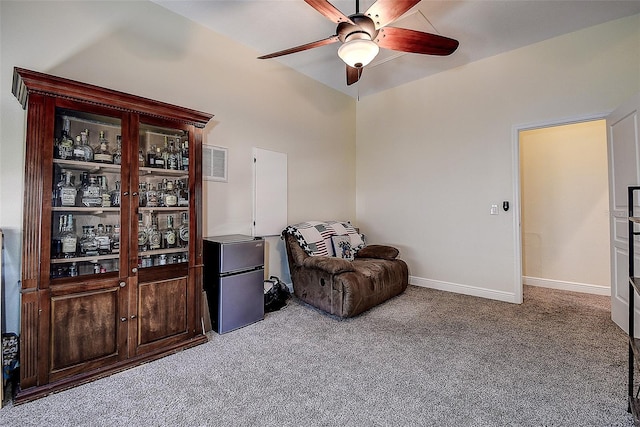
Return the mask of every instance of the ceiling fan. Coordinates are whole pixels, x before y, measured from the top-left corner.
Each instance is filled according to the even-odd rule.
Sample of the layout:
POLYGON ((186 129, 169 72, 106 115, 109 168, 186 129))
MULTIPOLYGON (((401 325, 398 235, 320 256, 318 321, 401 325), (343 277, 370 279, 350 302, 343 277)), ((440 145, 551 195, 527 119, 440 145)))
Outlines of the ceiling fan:
POLYGON ((257 59, 268 59, 298 52, 334 43, 339 41, 343 43, 338 50, 338 55, 346 64, 346 75, 347 85, 352 85, 360 79, 363 67, 370 63, 378 53, 380 47, 393 50, 414 53, 444 56, 452 54, 457 48, 460 43, 456 40, 438 35, 412 30, 387 26, 417 4, 421 0, 378 0, 364 13, 359 13, 359 0, 356 0, 356 13, 347 17, 339 10, 326 0, 305 0, 305 2, 329 19, 337 24, 336 34, 321 40, 261 56, 257 59))

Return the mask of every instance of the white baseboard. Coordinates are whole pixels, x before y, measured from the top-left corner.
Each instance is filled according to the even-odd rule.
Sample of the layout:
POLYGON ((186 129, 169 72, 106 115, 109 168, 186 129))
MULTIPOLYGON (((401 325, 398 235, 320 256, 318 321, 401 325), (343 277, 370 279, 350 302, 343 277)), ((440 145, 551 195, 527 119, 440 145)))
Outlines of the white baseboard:
POLYGON ((608 296, 612 295, 610 287, 599 285, 579 283, 532 277, 527 276, 523 276, 523 283, 527 285, 548 288, 571 291, 585 293, 608 296))
POLYGON ((409 276, 409 283, 412 285, 462 294, 513 303, 519 303, 519 298, 513 293, 488 289, 472 286, 428 279, 413 276, 409 276))

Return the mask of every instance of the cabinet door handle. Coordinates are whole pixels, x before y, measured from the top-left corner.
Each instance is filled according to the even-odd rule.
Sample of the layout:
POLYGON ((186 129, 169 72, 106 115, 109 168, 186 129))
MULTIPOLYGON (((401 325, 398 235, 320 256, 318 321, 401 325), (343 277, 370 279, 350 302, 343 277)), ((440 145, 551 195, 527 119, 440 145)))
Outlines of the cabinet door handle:
POLYGON ((135 267, 133 268, 132 269, 132 273, 137 273, 138 269, 135 267))
POLYGON ((131 315, 130 317, 131 319, 135 319, 136 317, 135 313, 134 315, 131 315))
POLYGON ((137 192, 133 192, 132 195, 132 196, 136 196, 139 194, 137 192))
POLYGON ((127 318, 125 317, 121 317, 121 322, 126 322, 127 320, 127 318))
POLYGON ((120 282, 119 285, 122 289, 123 288, 126 286, 126 282, 120 282))
POLYGON ((123 191, 123 196, 128 196, 129 194, 128 190, 127 192, 126 190, 124 193, 123 191))

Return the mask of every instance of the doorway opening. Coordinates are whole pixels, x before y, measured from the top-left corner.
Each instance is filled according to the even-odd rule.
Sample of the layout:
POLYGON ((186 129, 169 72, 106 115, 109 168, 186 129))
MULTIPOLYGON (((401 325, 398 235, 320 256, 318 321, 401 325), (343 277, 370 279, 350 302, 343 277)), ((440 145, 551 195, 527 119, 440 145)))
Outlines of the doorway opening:
POLYGON ((520 255, 522 284, 602 295, 610 295, 611 290, 610 279, 609 199, 606 124, 604 119, 599 118, 567 123, 557 123, 518 129, 517 153, 518 182, 520 255))

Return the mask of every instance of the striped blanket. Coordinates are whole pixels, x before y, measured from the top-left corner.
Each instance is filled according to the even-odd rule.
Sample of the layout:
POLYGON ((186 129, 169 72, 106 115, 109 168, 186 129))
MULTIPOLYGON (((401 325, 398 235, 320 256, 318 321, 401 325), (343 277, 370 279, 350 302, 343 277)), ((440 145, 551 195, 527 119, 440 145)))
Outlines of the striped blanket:
POLYGON ((283 235, 288 234, 296 237, 299 244, 308 255, 315 256, 336 256, 336 251, 332 242, 332 237, 337 236, 344 236, 348 237, 351 243, 351 247, 354 253, 365 246, 364 236, 358 233, 355 229, 349 222, 329 221, 310 221, 288 226, 283 232, 283 235))

